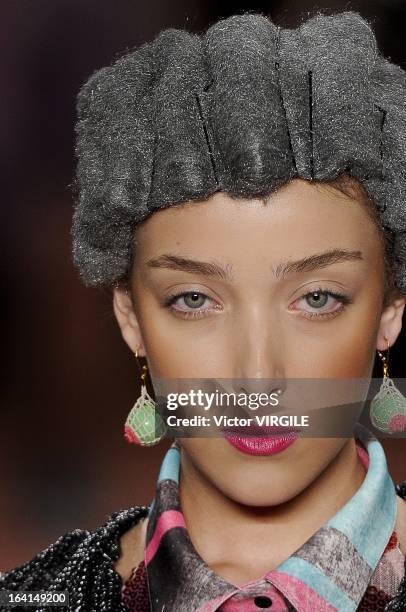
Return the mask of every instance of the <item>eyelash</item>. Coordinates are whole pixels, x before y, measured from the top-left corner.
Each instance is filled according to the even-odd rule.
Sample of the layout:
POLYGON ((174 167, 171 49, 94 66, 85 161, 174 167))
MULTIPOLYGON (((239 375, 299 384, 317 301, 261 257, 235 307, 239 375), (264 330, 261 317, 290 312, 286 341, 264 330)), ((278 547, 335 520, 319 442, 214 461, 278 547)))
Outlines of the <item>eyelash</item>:
MULTIPOLYGON (((332 318, 343 312, 347 305, 352 303, 353 301, 348 295, 324 289, 320 287, 316 289, 302 294, 295 302, 303 299, 315 293, 319 293, 324 295, 331 296, 338 300, 341 304, 341 307, 335 310, 324 313, 311 312, 306 312, 303 316, 308 319, 318 318, 319 319, 332 318)), ((208 315, 204 313, 210 312, 210 308, 204 311, 199 310, 191 311, 182 311, 171 307, 179 298, 194 294, 208 298, 208 296, 198 291, 188 291, 179 293, 172 294, 167 297, 164 302, 164 307, 177 313, 181 313, 180 316, 185 319, 191 319, 202 318, 208 315)))

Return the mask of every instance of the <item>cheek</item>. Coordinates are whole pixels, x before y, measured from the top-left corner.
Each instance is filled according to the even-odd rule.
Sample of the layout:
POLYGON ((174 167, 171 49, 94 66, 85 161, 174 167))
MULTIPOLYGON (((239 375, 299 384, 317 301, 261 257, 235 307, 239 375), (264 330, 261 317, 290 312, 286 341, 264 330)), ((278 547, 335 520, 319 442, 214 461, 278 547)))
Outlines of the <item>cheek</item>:
POLYGON ((202 372, 208 372, 212 362, 213 348, 216 344, 216 336, 205 331, 201 334, 197 331, 198 323, 179 320, 158 304, 145 291, 137 302, 137 312, 142 336, 148 359, 151 374, 156 377, 168 378, 198 378, 202 372))
MULTIPOLYGON (((340 321, 324 324, 314 324, 315 329, 319 326, 326 329, 315 330, 314 334, 308 334, 303 340, 302 350, 289 360, 291 364, 289 376, 327 378, 344 378, 369 377, 376 347, 376 339, 380 322, 379 313, 379 303, 356 308, 343 314, 340 321), (307 359, 302 359, 305 354, 307 359)), ((293 344, 297 343, 297 338, 292 340, 293 344)))

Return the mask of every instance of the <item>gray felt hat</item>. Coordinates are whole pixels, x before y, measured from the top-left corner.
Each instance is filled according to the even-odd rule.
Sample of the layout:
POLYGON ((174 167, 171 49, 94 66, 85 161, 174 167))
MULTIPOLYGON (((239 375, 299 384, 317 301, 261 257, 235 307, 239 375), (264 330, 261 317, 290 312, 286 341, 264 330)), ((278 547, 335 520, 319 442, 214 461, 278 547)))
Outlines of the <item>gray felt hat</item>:
POLYGON ((394 276, 396 287, 406 292, 406 72, 380 55, 372 28, 358 13, 347 11, 333 16, 315 15, 295 29, 280 29, 262 14, 245 13, 217 21, 201 34, 175 29, 163 30, 153 39, 93 74, 80 90, 77 103, 76 150, 78 161, 76 179, 77 196, 72 225, 73 259, 86 285, 112 285, 126 278, 131 262, 132 238, 135 226, 155 211, 184 201, 203 199, 220 190, 234 196, 251 197, 265 196, 294 177, 329 182, 344 171, 360 180, 370 198, 375 202, 383 228, 392 238, 394 276))

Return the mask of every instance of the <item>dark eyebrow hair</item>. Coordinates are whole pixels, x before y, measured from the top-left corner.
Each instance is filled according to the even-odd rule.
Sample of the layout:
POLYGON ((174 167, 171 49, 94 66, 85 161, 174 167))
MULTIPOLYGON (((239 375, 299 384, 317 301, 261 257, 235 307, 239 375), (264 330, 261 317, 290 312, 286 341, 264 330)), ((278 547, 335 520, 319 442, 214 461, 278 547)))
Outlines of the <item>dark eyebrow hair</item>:
POLYGON ((299 260, 293 261, 288 261, 280 264, 273 268, 273 273, 276 278, 283 278, 289 274, 295 272, 307 272, 326 267, 333 264, 348 261, 361 260, 363 259, 361 251, 358 250, 354 251, 343 249, 334 249, 309 256, 299 260))
MULTIPOLYGON (((352 260, 363 260, 361 251, 353 251, 342 249, 334 249, 306 257, 299 260, 283 262, 274 267, 272 271, 275 278, 280 279, 294 272, 306 272, 329 266, 332 264, 352 260)), ((191 259, 170 254, 164 254, 145 262, 147 266, 153 268, 160 268, 176 270, 193 273, 206 276, 216 277, 228 281, 232 281, 231 266, 224 267, 220 264, 214 261, 208 262, 191 259)))
POLYGON ((207 262, 195 260, 174 255, 169 254, 165 254, 146 262, 146 265, 153 268, 163 268, 184 271, 192 273, 220 278, 220 279, 229 281, 233 280, 231 272, 230 266, 225 267, 215 262, 207 262))

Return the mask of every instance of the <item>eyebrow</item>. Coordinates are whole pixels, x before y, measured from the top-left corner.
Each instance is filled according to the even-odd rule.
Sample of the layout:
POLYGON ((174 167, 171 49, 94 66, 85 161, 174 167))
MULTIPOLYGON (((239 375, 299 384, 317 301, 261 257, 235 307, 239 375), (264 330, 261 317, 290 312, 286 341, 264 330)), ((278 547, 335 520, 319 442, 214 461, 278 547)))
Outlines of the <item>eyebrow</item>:
POLYGON ((284 278, 288 275, 295 272, 307 272, 326 267, 336 263, 341 263, 347 261, 352 261, 363 260, 362 252, 358 250, 336 249, 331 249, 333 250, 326 251, 306 257, 300 260, 284 262, 273 268, 273 273, 276 278, 284 278))
MULTIPOLYGON (((354 251, 343 249, 335 249, 311 255, 298 260, 283 262, 272 268, 273 274, 276 279, 282 279, 292 273, 305 272, 323 268, 333 264, 348 261, 363 260, 361 251, 354 251)), ((230 265, 224 267, 220 264, 214 261, 201 261, 170 254, 164 254, 145 262, 147 266, 153 268, 177 270, 207 276, 218 278, 228 281, 233 281, 230 265)))
POLYGON ((207 276, 216 277, 228 281, 232 281, 231 266, 224 267, 220 264, 214 261, 210 262, 201 261, 177 256, 170 254, 165 254, 146 262, 146 265, 152 268, 163 268, 188 272, 207 276))

